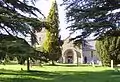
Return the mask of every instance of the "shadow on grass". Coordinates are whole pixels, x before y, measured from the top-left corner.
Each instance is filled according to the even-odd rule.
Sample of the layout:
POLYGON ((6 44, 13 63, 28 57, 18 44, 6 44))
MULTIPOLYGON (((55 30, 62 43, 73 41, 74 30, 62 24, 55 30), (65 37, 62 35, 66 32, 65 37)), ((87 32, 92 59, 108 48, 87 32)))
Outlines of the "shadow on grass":
POLYGON ((48 82, 49 80, 49 82, 53 80, 51 79, 55 79, 54 78, 59 76, 57 75, 61 75, 58 73, 47 72, 41 71, 28 71, 30 72, 26 71, 16 71, 8 70, 0 69, 0 82, 48 82))
POLYGON ((33 71, 18 71, 8 70, 0 69, 0 75, 9 75, 20 76, 25 77, 23 76, 28 77, 26 76, 31 77, 40 77, 49 79, 49 78, 59 75, 59 73, 54 73, 56 72, 52 73, 54 72, 41 71, 31 70, 33 71))
POLYGON ((8 70, 0 69, 0 82, 120 82, 120 72, 114 72, 113 70, 109 70, 98 72, 93 72, 89 70, 87 71, 63 71, 49 72, 45 71, 47 72, 43 71, 29 71, 31 72, 23 71, 16 71, 8 70))

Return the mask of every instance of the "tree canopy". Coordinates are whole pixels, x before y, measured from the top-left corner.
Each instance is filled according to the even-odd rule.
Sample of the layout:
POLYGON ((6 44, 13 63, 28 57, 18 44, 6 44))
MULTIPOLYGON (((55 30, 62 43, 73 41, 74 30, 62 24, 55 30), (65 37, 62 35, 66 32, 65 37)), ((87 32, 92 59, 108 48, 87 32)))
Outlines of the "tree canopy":
POLYGON ((28 42, 21 38, 20 38, 13 36, 0 34, 0 60, 10 60, 8 59, 17 57, 19 65, 20 64, 24 64, 25 60, 29 57, 32 59, 37 60, 39 60, 47 62, 46 58, 45 57, 45 53, 38 51, 34 48, 28 44, 28 42))
POLYGON ((29 2, 35 3, 36 0, 0 0, 0 33, 4 32, 3 31, 8 33, 6 34, 12 35, 13 33, 16 34, 20 33, 24 35, 28 34, 28 33, 30 34, 31 32, 30 27, 35 29, 39 31, 42 24, 43 23, 38 20, 38 17, 36 13, 37 11, 40 15, 44 15, 39 11, 41 10, 37 9, 34 5, 29 5, 29 2), (35 17, 30 17, 30 15, 34 16, 35 17))
POLYGON ((101 39, 96 41, 96 48, 100 58, 102 62, 103 66, 110 66, 111 62, 112 59, 114 61, 114 65, 115 65, 119 64, 120 58, 120 37, 106 36, 101 39))
POLYGON ((30 46, 24 39, 16 37, 12 37, 14 36, 0 34, 0 55, 1 53, 0 57, 0 61, 1 59, 4 60, 9 60, 11 58, 20 57, 24 57, 24 58, 28 56, 28 55, 31 56, 35 53, 35 49, 30 46))
POLYGON ((120 30, 119 32, 120 28, 119 30, 120 24, 120 0, 62 0, 65 2, 62 4, 66 5, 67 14, 66 12, 67 22, 69 22, 71 24, 68 28, 74 32, 74 31, 78 30, 82 33, 78 35, 73 39, 81 40, 79 39, 84 38, 85 38, 89 36, 89 35, 93 33, 95 37, 96 36, 103 36, 105 35, 120 36, 120 30))

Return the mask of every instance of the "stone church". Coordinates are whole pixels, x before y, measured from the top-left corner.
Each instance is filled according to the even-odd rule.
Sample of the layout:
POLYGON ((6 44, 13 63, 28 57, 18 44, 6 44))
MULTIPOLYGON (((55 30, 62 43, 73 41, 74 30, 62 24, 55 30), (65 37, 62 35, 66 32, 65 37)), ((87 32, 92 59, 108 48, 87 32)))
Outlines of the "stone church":
MULTIPOLYGON (((62 55, 60 59, 59 58, 58 62, 63 63, 73 63, 73 64, 77 63, 77 62, 82 64, 85 63, 89 64, 93 62, 97 64, 99 63, 99 58, 96 52, 95 45, 95 40, 87 40, 87 43, 86 44, 82 43, 81 48, 79 48, 74 46, 72 40, 70 43, 69 41, 70 37, 68 37, 64 40, 64 44, 62 46, 62 55)), ((42 46, 44 39, 45 41, 45 34, 46 36, 45 32, 46 34, 45 29, 44 27, 41 32, 36 32, 37 39, 39 43, 39 46, 42 46)))

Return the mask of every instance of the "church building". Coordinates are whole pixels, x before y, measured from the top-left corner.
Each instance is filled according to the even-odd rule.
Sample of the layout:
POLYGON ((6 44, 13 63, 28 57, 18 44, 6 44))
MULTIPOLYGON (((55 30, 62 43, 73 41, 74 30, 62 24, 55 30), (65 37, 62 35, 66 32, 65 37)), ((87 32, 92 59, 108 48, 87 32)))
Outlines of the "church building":
MULTIPOLYGON (((69 42, 70 37, 69 37, 65 39, 63 44, 62 47, 62 55, 60 59, 58 61, 61 63, 69 63, 74 64, 78 62, 79 63, 84 64, 82 63, 87 64, 91 64, 93 62, 96 64, 100 63, 99 62, 99 58, 95 48, 95 40, 89 39, 85 41, 87 41, 84 45, 84 41, 81 45, 81 48, 74 46, 73 41, 71 41, 69 42)), ((36 36, 39 43, 39 46, 43 46, 42 45, 44 41, 46 36, 44 35, 46 35, 45 32, 46 34, 45 29, 44 27, 41 32, 36 32, 36 36)))

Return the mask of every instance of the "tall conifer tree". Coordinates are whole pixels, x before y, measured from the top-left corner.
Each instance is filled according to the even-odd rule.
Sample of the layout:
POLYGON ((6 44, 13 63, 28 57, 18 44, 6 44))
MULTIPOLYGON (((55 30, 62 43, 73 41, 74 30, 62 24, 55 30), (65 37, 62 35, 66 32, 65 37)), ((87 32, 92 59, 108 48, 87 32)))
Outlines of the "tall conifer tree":
POLYGON ((48 54, 48 59, 51 60, 53 65, 54 65, 54 61, 58 60, 61 55, 61 51, 60 46, 61 44, 60 43, 59 28, 59 23, 58 8, 57 3, 55 0, 52 4, 52 6, 50 10, 49 14, 47 18, 47 22, 50 24, 47 26, 50 26, 46 28, 46 39, 43 45, 44 49, 49 55, 48 54))

